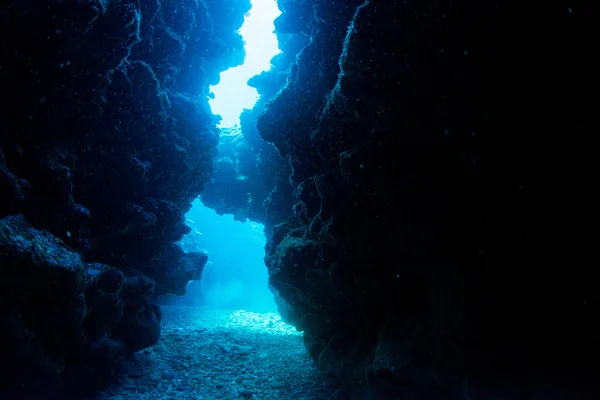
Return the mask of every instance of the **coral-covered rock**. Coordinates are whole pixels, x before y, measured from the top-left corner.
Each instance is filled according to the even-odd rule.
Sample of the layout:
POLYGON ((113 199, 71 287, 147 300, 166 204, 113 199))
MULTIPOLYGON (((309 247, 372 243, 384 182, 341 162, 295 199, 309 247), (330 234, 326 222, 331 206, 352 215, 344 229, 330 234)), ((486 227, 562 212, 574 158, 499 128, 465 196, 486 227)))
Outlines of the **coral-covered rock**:
POLYGON ((574 355, 596 347, 588 298, 595 298, 584 265, 596 258, 589 241, 576 233, 599 222, 590 205, 575 198, 589 198, 579 171, 590 163, 589 154, 563 151, 556 140, 557 127, 563 135, 585 141, 590 91, 577 95, 573 86, 567 86, 567 77, 590 71, 587 52, 581 43, 591 25, 574 21, 572 12, 546 7, 542 19, 535 7, 520 7, 517 14, 509 7, 490 4, 449 4, 365 1, 346 13, 317 0, 313 4, 311 44, 301 52, 288 84, 258 117, 257 130, 290 160, 297 203, 291 213, 294 218, 273 236, 266 259, 274 286, 294 310, 310 353, 324 371, 338 377, 357 398, 452 398, 459 396, 483 397, 493 393, 510 397, 527 389, 532 396, 562 396, 567 391, 585 396, 593 359, 574 355), (336 53, 339 75, 322 77, 317 66, 323 60, 328 72, 336 69, 324 54, 336 53), (559 261, 575 268, 566 274, 547 271, 546 265, 559 261), (553 179, 575 196, 568 200, 551 188, 553 179), (335 33, 335 26, 349 27, 344 38, 335 33), (570 57, 586 67, 577 73, 570 57), (558 48, 570 56, 556 61, 558 48), (557 345, 548 353, 548 342, 557 345), (553 160, 566 159, 559 167, 553 160))
POLYGON ((4 372, 0 381, 3 387, 11 386, 15 389, 26 389, 29 394, 42 390, 57 391, 60 378, 102 381, 102 371, 97 368, 100 361, 112 363, 130 354, 155 344, 160 336, 160 311, 150 302, 154 295, 154 280, 140 275, 127 277, 118 269, 97 263, 85 264, 80 255, 52 234, 32 228, 21 214, 0 219, 0 290, 3 307, 0 322, 4 338, 0 343, 0 351, 3 355, 0 367, 4 372))
POLYGON ((353 398, 481 398, 489 396, 563 398, 592 396, 594 354, 600 350, 594 339, 600 332, 592 323, 598 299, 587 264, 598 262, 593 246, 599 221, 589 186, 595 145, 590 141, 593 63, 588 47, 593 25, 584 13, 568 7, 465 2, 301 1, 280 1, 276 29, 281 38, 309 37, 287 64, 276 57, 272 70, 250 80, 263 96, 255 111, 243 114, 242 129, 247 145, 231 157, 238 175, 248 176, 245 191, 219 192, 219 207, 232 211, 253 190, 252 199, 261 199, 262 209, 241 213, 267 225, 266 261, 282 314, 303 331, 307 348, 323 371, 338 378, 353 398), (277 148, 275 153, 255 139, 257 133, 277 148), (548 268, 556 263, 569 266, 569 271, 548 268), (269 203, 275 193, 283 194, 281 202, 269 203))
POLYGON ((131 352, 136 352, 156 344, 160 336, 160 321, 162 315, 158 306, 151 303, 151 300, 154 295, 155 283, 153 279, 143 275, 134 275, 126 278, 123 284, 122 294, 124 302, 123 318, 116 327, 114 335, 122 341, 131 352))
POLYGON ((183 217, 212 176, 219 135, 208 102, 209 85, 219 82, 219 72, 244 61, 243 38, 237 33, 250 6, 249 0, 82 1, 70 2, 52 0, 46 3, 22 2, 0 7, 0 34, 5 39, 0 51, 0 182, 0 217, 5 217, 0 252, 3 256, 2 273, 11 278, 1 282, 0 308, 7 326, 2 360, 21 360, 11 371, 5 382, 32 388, 85 383, 77 376, 106 377, 114 360, 154 344, 160 335, 160 311, 152 304, 153 290, 182 294, 188 281, 199 277, 207 256, 176 251, 173 244, 189 231, 183 217))
POLYGON ((1 215, 13 212, 24 195, 23 182, 29 182, 31 195, 20 210, 34 226, 45 227, 90 259, 116 266, 148 263, 160 249, 187 234, 183 215, 211 177, 218 138, 207 100, 208 85, 217 82, 220 69, 243 62, 244 53, 240 34, 236 33, 250 4, 245 1, 207 1, 199 3, 174 0, 167 2, 85 2, 74 4, 55 2, 44 6, 24 5, 7 10, 1 32, 4 37, 13 37, 10 48, 3 48, 2 86, 7 106, 3 108, 1 175, 3 187, 10 196, 3 200, 1 215))
POLYGON ((199 280, 202 274, 204 267, 209 259, 206 253, 194 251, 188 252, 184 252, 180 246, 174 243, 169 246, 165 247, 155 260, 156 270, 160 272, 156 277, 157 286, 156 288, 157 294, 165 294, 170 293, 178 295, 184 295, 187 283, 193 280, 199 280))
POLYGON ((274 22, 284 52, 273 59, 273 69, 250 80, 263 96, 256 108, 241 115, 242 135, 224 136, 217 162, 218 133, 207 103, 208 86, 218 81, 218 72, 243 61, 242 38, 235 33, 250 3, 236 0, 52 2, 15 2, 0 12, 0 33, 7 44, 0 49, 0 170, 1 262, 0 323, 6 338, 0 351, 19 363, 1 366, 10 372, 4 381, 36 387, 87 374, 130 352, 152 345, 159 337, 160 312, 150 301, 153 291, 182 293, 188 280, 198 276, 207 258, 178 251, 172 244, 188 231, 183 216, 198 193, 215 210, 264 223, 267 229, 266 262, 282 315, 304 332, 306 347, 323 372, 338 379, 355 399, 429 398, 584 398, 591 394, 598 348, 598 292, 590 265, 597 265, 598 213, 594 200, 595 141, 590 140, 596 101, 593 15, 582 5, 468 1, 458 2, 351 0, 279 0, 282 15, 274 22))

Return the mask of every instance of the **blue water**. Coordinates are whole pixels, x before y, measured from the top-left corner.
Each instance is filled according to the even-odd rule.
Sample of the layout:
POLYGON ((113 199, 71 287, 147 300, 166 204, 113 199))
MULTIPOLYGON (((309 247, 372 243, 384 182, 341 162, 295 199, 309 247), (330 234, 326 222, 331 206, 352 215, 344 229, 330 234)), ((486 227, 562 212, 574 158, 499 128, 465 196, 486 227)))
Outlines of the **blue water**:
MULTIPOLYGON (((264 247, 266 242, 263 225, 248 221, 244 223, 234 220, 232 215, 218 216, 215 211, 204 206, 200 200, 196 200, 186 216, 188 225, 192 228, 192 232, 181 241, 185 251, 204 251, 208 253, 209 261, 204 270, 200 281, 192 282, 188 284, 186 297, 174 301, 194 305, 206 305, 222 309, 232 309, 259 312, 278 312, 272 294, 268 288, 268 273, 264 261, 264 247)), ((239 117, 244 108, 252 108, 259 97, 255 89, 246 85, 249 78, 269 69, 271 58, 280 52, 274 30, 273 21, 280 13, 275 0, 252 0, 252 8, 245 18, 244 23, 239 32, 244 38, 246 54, 243 65, 221 72, 219 84, 210 87, 214 97, 209 102, 213 113, 221 116, 220 127, 225 128, 239 125, 239 117)))
POLYGON ((259 94, 256 89, 247 85, 248 80, 254 76, 270 69, 271 65, 271 59, 280 52, 278 45, 278 40, 274 32, 274 21, 281 13, 275 0, 252 0, 252 8, 244 19, 243 25, 239 31, 244 40, 246 55, 242 65, 223 71, 220 75, 219 84, 209 87, 214 96, 209 102, 212 112, 219 115, 222 119, 219 124, 220 128, 232 127, 240 123, 239 118, 244 108, 252 109, 259 98, 259 94))
POLYGON ((234 221, 232 214, 219 216, 215 211, 205 206, 197 199, 186 216, 188 225, 192 228, 192 232, 184 237, 181 244, 185 251, 206 251, 210 259, 203 272, 202 280, 188 283, 187 293, 183 302, 194 305, 206 305, 222 309, 240 309, 257 312, 277 312, 272 293, 268 288, 268 272, 264 262, 264 247, 266 242, 263 225, 248 221, 244 222, 234 221))

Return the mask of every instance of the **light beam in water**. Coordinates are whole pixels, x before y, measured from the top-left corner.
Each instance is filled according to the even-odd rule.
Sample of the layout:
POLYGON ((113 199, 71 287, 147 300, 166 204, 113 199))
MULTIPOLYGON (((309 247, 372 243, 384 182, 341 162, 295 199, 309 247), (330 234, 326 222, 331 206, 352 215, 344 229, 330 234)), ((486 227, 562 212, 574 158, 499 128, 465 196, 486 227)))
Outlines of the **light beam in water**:
POLYGON ((251 109, 260 97, 256 89, 248 86, 247 81, 252 77, 270 69, 270 60, 280 52, 276 36, 274 32, 274 19, 281 14, 275 0, 252 0, 252 8, 246 17, 239 33, 243 36, 245 43, 246 56, 243 65, 229 69, 221 73, 219 84, 209 87, 215 97, 209 100, 212 112, 221 116, 220 128, 228 128, 239 124, 239 117, 244 108, 251 109))

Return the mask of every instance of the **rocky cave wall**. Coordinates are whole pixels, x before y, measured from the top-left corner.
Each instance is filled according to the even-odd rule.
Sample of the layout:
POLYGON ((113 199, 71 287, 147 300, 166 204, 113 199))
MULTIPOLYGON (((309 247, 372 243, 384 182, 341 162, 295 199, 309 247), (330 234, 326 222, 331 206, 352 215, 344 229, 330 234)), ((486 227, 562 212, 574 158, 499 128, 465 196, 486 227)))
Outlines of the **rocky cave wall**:
POLYGON ((297 56, 308 44, 309 34, 301 32, 290 34, 278 33, 279 48, 283 51, 271 60, 273 67, 269 70, 250 79, 248 84, 257 89, 261 96, 255 107, 251 110, 245 109, 241 115, 239 128, 224 129, 219 146, 219 154, 215 167, 215 175, 202 194, 202 203, 221 214, 233 214, 235 219, 242 220, 250 219, 265 224, 265 231, 268 237, 273 226, 286 220, 289 216, 293 205, 292 186, 289 180, 291 172, 289 161, 280 155, 277 148, 262 138, 256 127, 257 115, 275 94, 289 83, 291 69, 295 64, 297 56))
POLYGON ((242 63, 244 54, 241 36, 236 33, 251 5, 248 0, 169 0, 57 1, 43 2, 16 2, 0 5, 0 32, 2 39, 0 70, 0 305, 0 370, 0 395, 52 397, 63 386, 84 386, 106 382, 117 360, 156 343, 160 334, 160 309, 151 303, 155 294, 184 292, 187 281, 199 278, 207 257, 200 253, 185 253, 173 243, 190 230, 184 223, 184 214, 211 178, 219 135, 207 101, 208 85, 218 83, 220 71, 242 63))
POLYGON ((287 319, 304 331, 306 347, 324 373, 335 376, 356 399, 409 398, 562 398, 594 396, 592 365, 599 348, 594 338, 600 333, 592 320, 598 311, 598 287, 588 266, 599 263, 594 247, 599 219, 590 184, 598 142, 591 139, 593 102, 598 100, 591 52, 592 18, 584 4, 518 4, 514 2, 356 1, 278 1, 282 14, 275 22, 278 35, 307 36, 299 55, 251 81, 264 96, 253 112, 244 114, 242 129, 249 139, 238 138, 224 149, 222 180, 208 185, 203 195, 211 207, 266 223, 268 236, 266 261, 271 283, 283 300, 287 319), (283 194, 280 207, 270 208, 273 193, 283 194), (226 182, 238 181, 239 185, 231 192, 226 182), (275 148, 255 140, 257 133, 275 148))
POLYGON ((244 1, 112 1, 16 3, 0 12, 2 38, 0 137, 0 327, 5 336, 0 347, 3 386, 10 382, 44 390, 97 373, 124 354, 152 345, 159 337, 160 310, 151 304, 154 293, 181 292, 184 282, 200 273, 205 257, 183 254, 171 244, 187 232, 182 215, 199 192, 208 206, 267 225, 267 267, 288 319, 305 332, 306 347, 323 372, 337 378, 354 398, 485 398, 494 396, 560 398, 581 395, 593 378, 590 367, 597 354, 598 287, 589 266, 597 265, 598 210, 593 200, 595 142, 590 141, 592 103, 597 97, 594 77, 592 15, 583 4, 525 4, 513 2, 356 1, 282 0, 276 27, 285 53, 275 58, 275 69, 250 80, 264 96, 255 110, 242 114, 243 137, 224 137, 222 154, 216 159, 217 133, 205 97, 219 70, 242 62, 241 38, 233 33, 250 5, 244 1), (215 180, 208 182, 215 162, 215 180))

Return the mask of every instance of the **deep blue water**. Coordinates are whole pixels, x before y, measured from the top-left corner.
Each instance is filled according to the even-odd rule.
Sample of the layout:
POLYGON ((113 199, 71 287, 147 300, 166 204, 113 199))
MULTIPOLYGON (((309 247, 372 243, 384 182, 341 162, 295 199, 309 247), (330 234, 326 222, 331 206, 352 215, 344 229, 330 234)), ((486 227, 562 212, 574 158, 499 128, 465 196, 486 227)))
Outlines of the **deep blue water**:
POLYGON ((244 222, 234 221, 232 214, 219 216, 215 211, 204 206, 200 200, 196 200, 186 216, 188 225, 192 228, 192 232, 183 239, 182 246, 187 251, 206 251, 210 259, 203 272, 202 280, 188 283, 187 293, 181 301, 187 304, 197 305, 204 304, 217 308, 240 309, 257 312, 277 312, 272 293, 268 288, 268 273, 264 261, 264 246, 266 242, 263 225, 248 221, 244 222))

